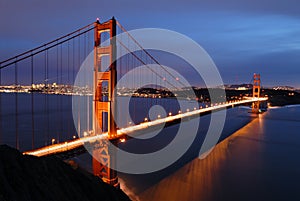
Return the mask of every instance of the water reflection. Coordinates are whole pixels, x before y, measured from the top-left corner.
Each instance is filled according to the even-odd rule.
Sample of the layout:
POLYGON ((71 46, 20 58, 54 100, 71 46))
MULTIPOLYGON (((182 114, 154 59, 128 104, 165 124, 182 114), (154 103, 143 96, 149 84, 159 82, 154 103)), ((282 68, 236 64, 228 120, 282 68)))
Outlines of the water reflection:
POLYGON ((186 165, 170 176, 157 183, 138 195, 141 200, 149 201, 156 200, 170 200, 174 201, 179 200, 206 200, 204 201, 225 200, 294 200, 300 196, 299 189, 300 170, 299 169, 300 139, 299 132, 300 126, 298 118, 300 113, 300 107, 289 109, 272 110, 262 115, 244 127, 222 142, 211 152, 209 156, 202 160, 196 159, 186 165))
POLYGON ((237 174, 236 167, 241 166, 237 169, 242 169, 246 166, 251 165, 254 161, 247 160, 250 158, 256 159, 255 161, 256 165, 259 159, 248 154, 249 150, 258 150, 258 146, 253 146, 253 143, 249 143, 247 138, 243 138, 246 133, 250 133, 253 131, 252 124, 255 122, 247 125, 229 138, 218 144, 209 155, 202 160, 200 159, 196 159, 186 165, 181 169, 169 177, 164 179, 156 185, 143 192, 140 196, 141 200, 209 200, 223 200, 223 190, 231 186, 224 186, 224 180, 230 183, 232 182, 231 177, 239 176, 237 174), (237 150, 241 154, 235 155, 235 154, 237 150), (232 164, 232 166, 228 166, 228 164, 232 164))

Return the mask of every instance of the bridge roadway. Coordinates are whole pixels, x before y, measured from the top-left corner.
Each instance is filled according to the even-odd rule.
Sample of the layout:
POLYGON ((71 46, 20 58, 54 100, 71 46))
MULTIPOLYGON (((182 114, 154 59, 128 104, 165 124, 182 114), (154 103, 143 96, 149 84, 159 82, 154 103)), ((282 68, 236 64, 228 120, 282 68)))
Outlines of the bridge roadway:
MULTIPOLYGON (((117 129, 117 134, 114 139, 120 139, 128 134, 144 130, 151 128, 154 128, 161 125, 171 123, 183 119, 201 115, 215 111, 217 111, 228 108, 251 103, 257 101, 265 101, 269 98, 263 98, 251 98, 243 100, 236 101, 232 101, 221 104, 217 104, 209 107, 202 108, 195 110, 177 114, 172 116, 169 116, 151 121, 147 122, 143 122, 139 124, 124 128, 117 129)), ((51 145, 43 147, 38 149, 25 152, 23 154, 38 156, 38 157, 50 155, 57 155, 69 152, 76 149, 80 150, 83 148, 85 143, 94 143, 99 140, 107 139, 107 132, 98 135, 88 136, 79 138, 61 143, 51 145)))

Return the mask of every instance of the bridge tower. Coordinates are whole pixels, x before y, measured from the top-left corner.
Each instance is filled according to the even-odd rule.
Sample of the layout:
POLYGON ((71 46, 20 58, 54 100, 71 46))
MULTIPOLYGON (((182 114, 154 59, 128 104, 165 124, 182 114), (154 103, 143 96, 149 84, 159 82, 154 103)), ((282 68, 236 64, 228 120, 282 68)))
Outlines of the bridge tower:
MULTIPOLYGON (((94 47, 94 86, 93 101, 94 99, 93 108, 93 130, 95 135, 101 134, 101 132, 106 131, 108 132, 108 139, 117 147, 117 143, 113 139, 117 133, 117 129, 113 113, 115 111, 116 103, 114 92, 116 84, 116 78, 117 74, 116 69, 116 20, 113 18, 110 20, 101 24, 98 19, 95 23, 94 38, 95 42, 94 47), (109 33, 110 44, 101 45, 101 36, 104 32, 109 33), (104 66, 103 62, 104 58, 109 64, 109 69, 106 71, 107 66, 104 66), (105 88, 108 91, 105 93, 105 88)), ((107 141, 103 140, 99 144, 98 148, 93 150, 93 171, 94 175, 101 177, 105 182, 113 186, 119 187, 117 172, 111 168, 116 162, 116 157, 114 157, 115 147, 109 145, 107 141), (94 157, 100 159, 100 162, 94 157)))
MULTIPOLYGON (((253 98, 259 98, 260 96, 261 83, 260 78, 260 74, 256 74, 256 72, 253 77, 253 98)), ((258 101, 256 101, 252 103, 252 113, 259 113, 260 106, 260 102, 258 101)))

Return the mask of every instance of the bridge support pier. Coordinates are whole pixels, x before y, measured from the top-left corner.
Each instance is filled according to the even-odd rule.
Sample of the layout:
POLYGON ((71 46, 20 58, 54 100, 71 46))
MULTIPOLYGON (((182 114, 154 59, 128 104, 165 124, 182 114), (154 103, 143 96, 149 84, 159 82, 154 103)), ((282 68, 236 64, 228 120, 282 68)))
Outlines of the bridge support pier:
POLYGON ((113 141, 101 140, 95 146, 93 150, 93 171, 94 175, 99 177, 105 182, 115 187, 119 188, 119 184, 118 180, 117 173, 112 167, 115 167, 116 163, 116 156, 115 158, 117 144, 113 141), (110 142, 114 145, 109 144, 110 142))

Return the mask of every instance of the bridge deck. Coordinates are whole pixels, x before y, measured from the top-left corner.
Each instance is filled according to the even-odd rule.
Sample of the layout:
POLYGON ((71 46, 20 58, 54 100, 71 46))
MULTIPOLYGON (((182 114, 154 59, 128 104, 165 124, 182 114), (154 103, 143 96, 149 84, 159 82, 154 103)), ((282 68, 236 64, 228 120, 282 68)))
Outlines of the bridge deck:
MULTIPOLYGON (((202 108, 195 110, 170 116, 163 118, 154 120, 149 122, 145 122, 135 125, 129 127, 123 128, 117 130, 117 134, 115 137, 115 139, 121 138, 128 134, 135 132, 140 131, 164 124, 172 122, 189 117, 195 116, 216 111, 227 108, 254 102, 257 101, 266 101, 268 98, 250 98, 252 99, 243 100, 216 105, 206 108, 202 108)), ((38 149, 25 152, 23 153, 25 154, 37 156, 41 156, 54 155, 66 152, 77 149, 81 147, 86 143, 92 143, 98 140, 108 139, 107 136, 107 132, 100 135, 88 136, 76 139, 61 143, 51 145, 43 147, 38 149)))

